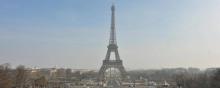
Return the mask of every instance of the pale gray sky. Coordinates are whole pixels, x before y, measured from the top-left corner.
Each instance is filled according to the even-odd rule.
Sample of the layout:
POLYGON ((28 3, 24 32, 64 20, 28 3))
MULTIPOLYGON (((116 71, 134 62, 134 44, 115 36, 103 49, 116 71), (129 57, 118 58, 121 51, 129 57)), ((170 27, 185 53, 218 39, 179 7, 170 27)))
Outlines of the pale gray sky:
MULTIPOLYGON (((99 69, 106 54, 109 36, 110 24, 110 13, 111 0, 67 0, 63 1, 59 0, 23 0, 19 1, 7 0, 1 0, 0 5, 0 64, 9 62, 14 66, 21 64, 31 67, 67 67, 74 68, 99 69)), ((216 67, 220 67, 220 1, 218 0, 125 0, 115 1, 116 5, 116 20, 117 36, 119 48, 119 54, 124 62, 124 66, 129 69, 169 68, 178 67, 197 67, 201 68, 216 67)))

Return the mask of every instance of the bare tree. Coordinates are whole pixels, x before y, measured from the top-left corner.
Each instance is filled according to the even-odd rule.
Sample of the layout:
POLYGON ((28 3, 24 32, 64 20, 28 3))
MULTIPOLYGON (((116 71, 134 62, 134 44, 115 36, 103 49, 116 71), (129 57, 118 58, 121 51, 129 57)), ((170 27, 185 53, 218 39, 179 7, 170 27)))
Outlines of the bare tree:
POLYGON ((210 81, 211 85, 210 83, 211 87, 212 88, 220 88, 220 69, 217 69, 214 75, 211 79, 211 83, 210 81))
POLYGON ((183 88, 185 83, 185 75, 181 74, 178 74, 174 76, 174 78, 176 82, 178 88, 183 88))
MULTIPOLYGON (((210 84, 209 80, 210 81, 208 76, 204 73, 202 73, 194 75, 190 75, 186 73, 184 74, 179 74, 175 76, 175 78, 178 88, 212 88, 214 87, 209 87, 209 82, 210 84)), ((219 88, 220 88, 220 87, 216 87, 219 88)))
POLYGON ((24 66, 22 65, 21 65, 17 67, 16 70, 15 80, 15 84, 16 88, 25 88, 26 84, 28 81, 28 73, 24 66))
POLYGON ((43 76, 39 78, 34 80, 34 86, 42 88, 47 87, 47 82, 48 84, 47 78, 46 80, 45 76, 43 76))
POLYGON ((11 88, 12 84, 11 78, 9 73, 9 69, 10 65, 8 64, 4 64, 0 66, 0 88, 11 88))

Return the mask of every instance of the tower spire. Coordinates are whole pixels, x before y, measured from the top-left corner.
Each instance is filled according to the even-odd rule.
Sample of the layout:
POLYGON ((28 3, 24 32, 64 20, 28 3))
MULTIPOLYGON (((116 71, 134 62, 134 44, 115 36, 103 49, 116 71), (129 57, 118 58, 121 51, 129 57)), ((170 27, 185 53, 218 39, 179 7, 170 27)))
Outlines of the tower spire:
POLYGON ((111 15, 111 26, 110 39, 109 44, 117 44, 116 40, 116 36, 115 25, 115 7, 114 2, 111 7, 112 14, 111 15))

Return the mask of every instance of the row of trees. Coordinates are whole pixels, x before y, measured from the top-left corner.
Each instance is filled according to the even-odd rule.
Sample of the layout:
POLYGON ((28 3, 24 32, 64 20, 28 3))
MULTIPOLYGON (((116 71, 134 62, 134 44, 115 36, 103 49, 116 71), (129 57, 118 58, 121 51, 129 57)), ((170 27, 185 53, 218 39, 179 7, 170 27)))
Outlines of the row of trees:
POLYGON ((0 65, 0 88, 25 88, 26 83, 28 83, 28 73, 24 66, 21 65, 19 66, 14 70, 10 68, 10 64, 6 63, 7 64, 0 65))
POLYGON ((188 69, 182 68, 173 68, 175 69, 170 69, 152 70, 144 70, 134 71, 130 71, 129 74, 133 80, 134 79, 145 78, 152 81, 158 82, 166 80, 167 81, 171 83, 176 83, 179 88, 220 88, 220 69, 208 69, 205 71, 200 71, 199 69, 193 68, 188 69))
MULTIPOLYGON (((160 78, 162 78, 162 80, 171 80, 175 81, 178 87, 181 88, 220 88, 220 69, 217 69, 213 71, 213 74, 203 72, 196 74, 190 74, 186 71, 182 73, 175 74, 169 73, 171 72, 170 70, 168 71, 165 70, 161 71, 148 71, 147 73, 143 71, 141 71, 129 72, 131 77, 135 78, 139 78, 140 76, 146 78, 154 79, 155 76, 157 81, 160 78)), ((30 84, 33 86, 45 86, 47 85, 47 81, 45 77, 40 77, 33 79, 29 78, 30 74, 27 69, 23 66, 21 65, 19 66, 15 69, 11 69, 9 64, 2 64, 4 65, 0 65, 0 88, 27 88, 30 84)), ((79 74, 74 76, 79 77, 79 79, 84 79, 96 77, 97 73, 91 72, 86 73, 82 74, 81 75, 79 71, 79 74)), ((68 72, 71 73, 71 71, 68 72)), ((72 76, 71 74, 70 77, 72 76)))
POLYGON ((0 65, 0 88, 29 88, 30 86, 35 87, 45 87, 49 86, 49 80, 55 81, 58 80, 62 80, 64 79, 58 79, 63 77, 62 76, 66 77, 65 78, 66 81, 72 81, 77 83, 78 82, 84 79, 95 79, 98 73, 91 71, 84 73, 80 73, 80 71, 78 71, 74 73, 71 72, 71 69, 67 69, 66 72, 65 69, 58 70, 55 74, 56 74, 57 78, 53 79, 53 77, 49 78, 49 79, 44 76, 47 75, 51 75, 51 73, 46 71, 46 73, 39 71, 40 72, 36 71, 36 72, 32 70, 28 70, 25 66, 21 65, 17 67, 15 68, 17 69, 11 69, 10 64, 4 64, 0 65), (63 74, 63 70, 65 73, 65 76, 63 74), (72 77, 75 77, 75 79, 72 79, 72 77))
POLYGON ((177 84, 178 87, 181 88, 220 88, 220 69, 216 69, 215 72, 214 70, 212 75, 206 73, 202 73, 194 75, 180 74, 179 74, 175 76, 175 80, 177 84))

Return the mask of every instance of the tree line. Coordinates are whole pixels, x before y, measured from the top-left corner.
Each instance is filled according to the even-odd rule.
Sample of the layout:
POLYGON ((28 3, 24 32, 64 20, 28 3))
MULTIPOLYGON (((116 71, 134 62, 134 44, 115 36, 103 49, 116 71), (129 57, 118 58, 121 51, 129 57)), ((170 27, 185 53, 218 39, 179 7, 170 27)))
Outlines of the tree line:
MULTIPOLYGON (((199 71, 195 70, 195 69, 190 72, 187 70, 180 68, 182 69, 164 69, 160 70, 136 71, 129 71, 128 73, 131 78, 131 79, 146 78, 150 80, 166 80, 175 82, 178 88, 220 88, 220 69, 215 69, 211 71, 199 71)), ((44 76, 40 76, 36 78, 32 79, 28 76, 30 76, 30 74, 25 66, 21 65, 18 66, 14 69, 11 68, 10 64, 6 64, 8 63, 0 65, 0 88, 29 88, 30 83, 33 86, 44 87, 47 85, 47 81, 45 77, 44 76)), ((78 75, 76 75, 77 71, 74 76, 78 77, 78 79, 80 79, 95 78, 97 75, 97 73, 92 72, 88 72, 91 74, 82 74, 78 73, 78 75)), ((71 73, 71 70, 67 70, 67 73, 71 73)), ((67 75, 69 79, 72 75, 67 75)))

